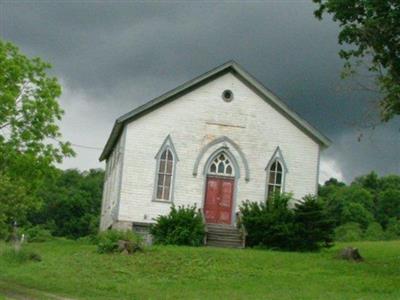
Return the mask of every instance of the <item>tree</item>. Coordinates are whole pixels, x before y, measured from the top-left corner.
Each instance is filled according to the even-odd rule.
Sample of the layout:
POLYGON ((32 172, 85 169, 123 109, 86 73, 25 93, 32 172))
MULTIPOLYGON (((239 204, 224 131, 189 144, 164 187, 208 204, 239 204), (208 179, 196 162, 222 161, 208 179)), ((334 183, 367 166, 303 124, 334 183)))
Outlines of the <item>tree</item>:
POLYGON ((375 208, 372 193, 360 186, 353 184, 355 185, 340 187, 336 187, 321 197, 327 212, 335 221, 337 226, 349 222, 357 222, 361 224, 366 228, 373 219, 373 215, 375 208))
POLYGON ((4 208, 3 214, 7 214, 5 218, 10 226, 10 217, 15 221, 23 221, 27 210, 38 205, 39 199, 34 196, 36 190, 40 185, 43 178, 51 173, 55 162, 61 162, 64 156, 72 156, 74 153, 67 141, 63 143, 57 122, 62 119, 63 111, 59 105, 57 100, 61 93, 61 88, 56 78, 48 76, 46 72, 50 69, 50 65, 37 58, 30 59, 19 52, 18 48, 10 43, 0 40, 0 178, 1 189, 9 189, 10 184, 16 185, 25 191, 21 194, 29 195, 29 201, 24 202, 26 198, 21 196, 3 195, 5 205, 17 205, 4 208), (18 206, 22 209, 13 209, 18 206))
POLYGON ((382 226, 386 227, 389 221, 389 219, 394 218, 400 219, 400 189, 396 190, 391 188, 381 192, 378 195, 377 208, 377 212, 376 217, 382 226))
POLYGON ((332 247, 334 227, 334 222, 326 213, 321 202, 319 202, 317 198, 312 196, 305 196, 302 202, 295 204, 294 215, 295 232, 294 236, 296 249, 305 250, 318 250, 322 247, 332 247))
POLYGON ((43 201, 43 205, 38 209, 29 214, 29 220, 32 225, 41 225, 50 230, 53 235, 58 236, 65 236, 71 238, 76 238, 92 234, 96 234, 98 230, 104 175, 104 171, 100 169, 91 169, 90 171, 80 172, 77 170, 72 169, 70 170, 57 170, 57 174, 52 178, 47 178, 46 183, 38 191, 38 195, 43 201))
MULTIPOLYGON (((374 0, 312 0, 320 6, 313 14, 320 20, 325 12, 333 15, 333 20, 339 22, 341 30, 338 37, 339 44, 347 46, 339 52, 340 57, 346 61, 345 64, 344 76, 356 74, 355 69, 361 62, 365 62, 369 71, 373 73, 380 93, 382 97, 379 101, 381 117, 382 121, 387 122, 395 116, 400 114, 400 2, 397 0, 386 0, 382 1, 374 0), (353 47, 346 47, 349 45, 353 47)), ((371 88, 363 87, 368 90, 371 88)))
POLYGON ((20 183, 10 179, 8 176, 2 175, 0 178, 0 239, 4 239, 7 238, 13 224, 14 220, 25 220, 28 209, 34 207, 36 203, 33 197, 27 193, 26 189, 20 183))

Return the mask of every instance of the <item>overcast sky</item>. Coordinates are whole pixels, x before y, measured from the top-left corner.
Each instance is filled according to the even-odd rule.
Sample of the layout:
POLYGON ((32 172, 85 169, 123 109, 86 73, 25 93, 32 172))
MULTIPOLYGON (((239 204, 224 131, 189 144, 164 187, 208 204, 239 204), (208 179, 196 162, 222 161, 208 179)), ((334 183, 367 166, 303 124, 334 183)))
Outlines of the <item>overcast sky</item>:
MULTIPOLYGON (((375 170, 380 174, 400 173, 400 123, 399 118, 372 131, 364 130, 361 142, 357 140, 359 133, 357 128, 373 94, 348 89, 352 85, 339 79, 343 63, 338 56, 339 47, 337 43, 338 26, 328 18, 322 22, 315 19, 313 15, 315 5, 309 1, 225 2, 217 5, 211 2, 186 4, 182 2, 155 3, 90 1, 83 4, 78 2, 15 2, 0 0, 0 37, 14 43, 28 56, 39 56, 53 65, 53 72, 59 79, 64 90, 60 102, 66 113, 61 125, 63 136, 74 144, 102 148, 117 117, 188 80, 205 72, 231 59, 235 60, 260 81, 279 96, 294 110, 330 138, 333 142, 331 147, 323 153, 321 165, 321 182, 332 176, 348 181, 359 175, 375 170)), ((76 147, 77 157, 65 161, 61 167, 85 169, 105 166, 97 161, 101 150, 76 147)))

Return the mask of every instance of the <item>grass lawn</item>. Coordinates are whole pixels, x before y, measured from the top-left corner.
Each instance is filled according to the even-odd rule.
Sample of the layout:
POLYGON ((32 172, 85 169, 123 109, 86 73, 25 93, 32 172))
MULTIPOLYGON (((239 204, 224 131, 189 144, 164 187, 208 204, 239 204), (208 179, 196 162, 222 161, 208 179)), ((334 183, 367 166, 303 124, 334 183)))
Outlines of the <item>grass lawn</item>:
MULTIPOLYGON (((65 240, 56 240, 51 242, 31 244, 26 246, 42 256, 43 262, 14 263, 0 254, 0 295, 12 289, 24 288, 76 299, 226 299, 400 299, 400 241, 376 242, 356 242, 350 244, 359 248, 366 261, 358 264, 339 260, 334 258, 336 251, 348 244, 338 244, 334 248, 317 253, 294 253, 247 249, 192 248, 188 247, 158 246, 132 256, 97 254, 95 246, 84 243, 65 240)), ((0 244, 0 252, 5 248, 4 244, 0 244)))

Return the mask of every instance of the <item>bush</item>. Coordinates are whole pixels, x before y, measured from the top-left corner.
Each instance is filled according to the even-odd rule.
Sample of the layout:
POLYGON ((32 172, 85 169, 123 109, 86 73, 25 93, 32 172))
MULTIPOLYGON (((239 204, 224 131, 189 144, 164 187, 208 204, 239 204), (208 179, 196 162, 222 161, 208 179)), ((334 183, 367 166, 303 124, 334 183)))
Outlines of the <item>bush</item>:
POLYGON ((262 203, 245 201, 240 208, 242 216, 242 221, 247 231, 246 244, 251 247, 258 246, 276 249, 283 249, 288 250, 293 248, 294 232, 294 222, 293 224, 294 213, 288 208, 288 204, 291 199, 291 194, 284 194, 282 195, 276 195, 270 198, 266 201, 262 203))
POLYGON ((354 222, 350 222, 337 227, 335 230, 335 240, 338 241, 355 241, 362 240, 363 235, 362 230, 360 224, 354 222))
POLYGON ((151 226, 150 231, 153 236, 155 244, 168 244, 181 245, 198 246, 202 245, 205 233, 204 224, 202 216, 195 206, 190 206, 186 207, 182 206, 177 207, 172 206, 169 214, 164 216, 159 216, 156 220, 156 224, 151 226))
POLYGON ((294 217, 295 232, 293 245, 294 249, 304 251, 306 250, 311 251, 318 250, 323 247, 331 247, 332 245, 334 228, 334 222, 324 211, 322 203, 318 202, 317 198, 312 196, 305 196, 302 202, 295 204, 294 217))
POLYGON ((42 226, 36 226, 23 230, 23 232, 26 236, 26 239, 30 242, 44 242, 53 239, 53 237, 50 231, 41 227, 42 226))
POLYGON ((372 241, 383 240, 385 239, 385 234, 383 230, 381 225, 377 222, 370 223, 364 234, 364 240, 372 241))
POLYGON ((387 239, 400 239, 400 220, 399 220, 395 218, 390 218, 392 219, 389 219, 385 234, 387 239))
POLYGON ((143 242, 142 237, 130 230, 125 231, 113 230, 109 230, 99 233, 97 240, 97 251, 100 253, 111 253, 120 251, 118 243, 119 241, 123 241, 127 242, 129 249, 128 253, 132 253, 138 251, 142 251, 144 247, 143 246, 143 242))

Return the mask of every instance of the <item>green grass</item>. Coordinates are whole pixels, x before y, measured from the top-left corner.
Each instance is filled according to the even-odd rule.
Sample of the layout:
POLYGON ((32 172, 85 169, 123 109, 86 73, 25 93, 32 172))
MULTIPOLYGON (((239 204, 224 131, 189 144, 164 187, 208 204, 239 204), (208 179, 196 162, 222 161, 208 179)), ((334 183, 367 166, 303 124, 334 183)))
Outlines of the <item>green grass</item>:
MULTIPOLYGON (((339 244, 333 248, 319 253, 295 253, 248 249, 244 250, 209 248, 199 248, 164 246, 153 247, 142 253, 126 256, 115 254, 104 255, 96 253, 95 246, 67 240, 57 240, 48 242, 26 245, 29 249, 41 254, 43 262, 29 262, 19 263, 11 261, 0 255, 0 295, 3 285, 10 287, 14 285, 78 299, 229 299, 396 299, 400 299, 400 241, 376 242, 356 242, 350 244, 357 247, 366 260, 362 263, 355 263, 339 260, 334 257, 338 249, 349 244, 339 244)), ((0 244, 0 252, 5 246, 0 244)))

